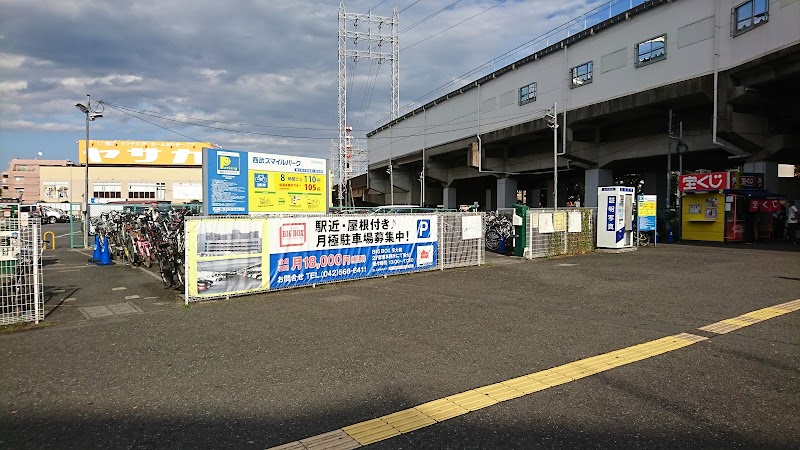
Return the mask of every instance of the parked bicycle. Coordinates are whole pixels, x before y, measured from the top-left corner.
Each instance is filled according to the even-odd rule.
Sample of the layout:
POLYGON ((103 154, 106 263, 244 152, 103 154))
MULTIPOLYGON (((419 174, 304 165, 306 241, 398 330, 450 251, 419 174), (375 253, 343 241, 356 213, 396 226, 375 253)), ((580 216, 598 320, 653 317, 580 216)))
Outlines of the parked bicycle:
POLYGON ((110 253, 113 257, 123 260, 131 267, 144 266, 150 269, 157 261, 162 282, 165 286, 178 288, 184 286, 184 248, 185 244, 184 229, 184 217, 189 213, 189 209, 173 209, 164 213, 151 208, 140 213, 116 211, 105 212, 91 220, 101 245, 105 245, 107 239, 110 253))
POLYGON ((496 211, 487 213, 485 221, 485 245, 487 250, 493 251, 497 251, 500 247, 501 242, 505 242, 507 248, 513 236, 514 231, 512 223, 506 216, 498 214, 496 211))

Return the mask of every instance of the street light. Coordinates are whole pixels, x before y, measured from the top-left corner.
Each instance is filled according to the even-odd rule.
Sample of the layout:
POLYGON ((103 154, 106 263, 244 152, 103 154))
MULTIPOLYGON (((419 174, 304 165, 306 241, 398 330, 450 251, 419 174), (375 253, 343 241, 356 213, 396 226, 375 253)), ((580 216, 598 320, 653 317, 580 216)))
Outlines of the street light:
POLYGON ((84 248, 89 248, 89 219, 88 208, 89 198, 88 199, 89 186, 89 122, 104 117, 92 108, 90 95, 87 94, 87 100, 86 105, 79 103, 75 105, 86 117, 86 131, 85 152, 86 156, 85 169, 85 186, 83 206, 84 222, 84 248))

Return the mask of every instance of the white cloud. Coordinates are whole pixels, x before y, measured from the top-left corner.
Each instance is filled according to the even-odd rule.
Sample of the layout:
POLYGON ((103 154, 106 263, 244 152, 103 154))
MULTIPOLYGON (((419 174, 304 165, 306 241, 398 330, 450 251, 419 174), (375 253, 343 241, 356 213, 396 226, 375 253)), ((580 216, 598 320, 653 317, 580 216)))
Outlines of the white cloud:
POLYGON ((0 82, 0 93, 5 93, 23 90, 27 89, 28 85, 27 81, 10 81, 6 82, 0 82))
POLYGON ((23 56, 0 52, 0 69, 15 69, 20 67, 26 61, 26 57, 23 56))
POLYGON ((27 120, 17 120, 6 121, 2 122, 3 129, 24 130, 51 132, 80 131, 86 128, 72 124, 46 122, 40 123, 27 120))
POLYGON ((63 86, 70 88, 82 88, 108 86, 118 86, 131 84, 141 82, 143 78, 136 75, 123 75, 113 74, 102 77, 86 78, 80 78, 72 77, 64 78, 60 81, 63 86))
POLYGON ((199 70, 199 74, 203 77, 210 80, 215 80, 221 76, 229 73, 225 70, 214 70, 206 68, 199 70))
MULTIPOLYGON (((106 107, 98 126, 92 125, 93 134, 105 139, 187 140, 167 130, 232 148, 325 156, 329 151, 328 139, 302 139, 280 136, 325 137, 335 134, 337 109, 337 2, 317 0, 261 0, 237 3, 235 8, 224 2, 197 2, 193 0, 151 0, 127 1, 65 0, 46 2, 23 0, 0 0, 3 6, 0 24, 4 39, 0 62, 0 118, 3 129, 28 130, 27 141, 36 141, 36 132, 64 131, 64 152, 74 152, 74 141, 81 138, 84 123, 74 104, 91 98, 167 115, 179 122, 106 107), (271 134, 267 136, 189 125, 181 122, 195 122, 219 128, 271 134)), ((485 13, 400 53, 400 89, 402 106, 478 66, 599 4, 594 0, 509 0, 485 13)), ((387 115, 389 106, 390 64, 373 65, 371 60, 361 60, 349 72, 349 120, 364 124, 357 129, 367 129, 387 115)), ((496 4, 496 0, 465 0, 400 36, 401 48, 446 29, 496 4)), ((449 5, 453 0, 427 0, 416 3, 400 15, 401 30, 449 5)), ((376 0, 347 0, 347 12, 366 13, 376 0)), ((394 3, 402 9, 413 1, 384 2, 372 14, 390 15, 394 3)), ((457 81, 464 84, 480 77, 474 73, 457 81)), ((438 92, 424 102, 455 89, 456 84, 438 92)), ((494 64, 494 68, 512 61, 507 58, 494 64)), ((52 143, 52 134, 42 139, 52 143)))

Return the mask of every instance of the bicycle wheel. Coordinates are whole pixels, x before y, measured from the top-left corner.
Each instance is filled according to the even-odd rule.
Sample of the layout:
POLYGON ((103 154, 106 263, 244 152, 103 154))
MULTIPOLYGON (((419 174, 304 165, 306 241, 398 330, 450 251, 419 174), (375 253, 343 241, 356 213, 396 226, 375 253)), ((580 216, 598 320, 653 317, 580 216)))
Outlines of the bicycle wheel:
POLYGON ((485 246, 487 250, 496 251, 499 247, 501 237, 499 232, 493 229, 491 229, 486 232, 485 237, 485 246))
POLYGON ((172 287, 173 283, 172 269, 172 265, 167 257, 162 257, 158 259, 159 267, 159 271, 161 276, 162 282, 166 288, 172 287))
POLYGON ((176 286, 174 287, 178 288, 182 288, 183 287, 185 282, 184 277, 184 271, 185 269, 182 263, 183 262, 176 262, 174 266, 175 270, 175 278, 176 278, 178 282, 176 286))
POLYGON ((153 264, 153 256, 151 253, 147 252, 146 253, 142 258, 144 262, 144 264, 146 268, 152 268, 153 264))
POLYGON ((124 245, 125 253, 127 259, 131 266, 134 267, 138 265, 137 256, 134 248, 134 244, 130 236, 126 236, 124 245))
POLYGON ((639 236, 638 238, 640 247, 641 246, 647 246, 649 243, 650 239, 649 234, 648 234, 644 232, 639 232, 639 236))

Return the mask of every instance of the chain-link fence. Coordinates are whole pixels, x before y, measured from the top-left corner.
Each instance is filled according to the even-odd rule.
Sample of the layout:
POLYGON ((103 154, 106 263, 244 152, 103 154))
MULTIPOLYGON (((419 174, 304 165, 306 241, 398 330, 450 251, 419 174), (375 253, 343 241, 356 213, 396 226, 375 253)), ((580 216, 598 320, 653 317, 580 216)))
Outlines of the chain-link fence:
POLYGON ((37 217, 20 220, 16 218, 0 218, 0 325, 6 325, 21 322, 33 322, 37 323, 43 319, 43 294, 41 226, 37 217))
POLYGON ((445 269, 459 267, 482 265, 484 260, 485 235, 483 231, 484 213, 437 213, 439 228, 438 238, 439 258, 439 269, 445 269))
POLYGON ((596 208, 574 208, 560 209, 541 208, 537 209, 529 209, 527 217, 527 239, 524 255, 528 259, 589 253, 594 251, 596 247, 595 225, 596 221, 596 208))

